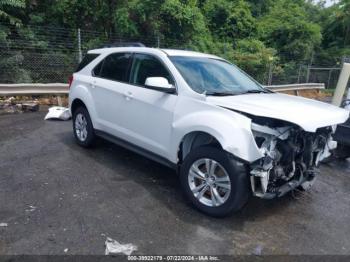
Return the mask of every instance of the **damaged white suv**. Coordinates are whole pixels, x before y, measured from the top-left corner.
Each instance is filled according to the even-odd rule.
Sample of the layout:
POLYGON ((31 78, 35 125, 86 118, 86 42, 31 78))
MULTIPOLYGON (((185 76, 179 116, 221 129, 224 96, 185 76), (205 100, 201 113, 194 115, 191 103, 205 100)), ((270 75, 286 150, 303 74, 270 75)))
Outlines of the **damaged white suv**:
POLYGON ((161 163, 175 168, 179 171, 181 183, 185 194, 195 207, 209 215, 223 216, 244 206, 250 194, 262 198, 280 197, 297 188, 308 189, 316 179, 318 163, 329 154, 329 150, 337 145, 331 138, 336 126, 349 118, 349 112, 331 105, 303 98, 274 93, 264 88, 234 65, 217 56, 194 52, 177 50, 156 49, 141 47, 119 47, 93 50, 88 53, 71 79, 69 100, 73 119, 74 134, 78 144, 86 147, 92 144, 97 135, 126 147, 161 163))

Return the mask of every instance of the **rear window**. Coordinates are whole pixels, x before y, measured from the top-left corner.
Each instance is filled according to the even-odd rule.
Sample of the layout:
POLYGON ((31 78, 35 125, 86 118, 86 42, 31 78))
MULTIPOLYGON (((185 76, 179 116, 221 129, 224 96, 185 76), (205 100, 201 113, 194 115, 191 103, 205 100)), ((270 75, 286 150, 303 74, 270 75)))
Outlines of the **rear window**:
POLYGON ((93 60, 99 56, 99 54, 86 54, 85 56, 78 66, 75 72, 79 72, 81 70, 86 66, 92 62, 93 60))

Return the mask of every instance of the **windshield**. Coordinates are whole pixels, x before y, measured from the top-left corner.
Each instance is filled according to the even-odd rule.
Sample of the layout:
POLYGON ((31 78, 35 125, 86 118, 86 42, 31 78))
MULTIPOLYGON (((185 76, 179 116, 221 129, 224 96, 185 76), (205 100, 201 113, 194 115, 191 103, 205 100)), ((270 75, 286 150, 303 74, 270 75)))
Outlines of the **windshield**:
POLYGON ((194 57, 175 56, 170 58, 170 59, 181 74, 189 86, 195 91, 199 93, 203 93, 209 95, 235 95, 237 94, 269 92, 261 86, 246 74, 234 65, 222 60, 210 58, 194 57))

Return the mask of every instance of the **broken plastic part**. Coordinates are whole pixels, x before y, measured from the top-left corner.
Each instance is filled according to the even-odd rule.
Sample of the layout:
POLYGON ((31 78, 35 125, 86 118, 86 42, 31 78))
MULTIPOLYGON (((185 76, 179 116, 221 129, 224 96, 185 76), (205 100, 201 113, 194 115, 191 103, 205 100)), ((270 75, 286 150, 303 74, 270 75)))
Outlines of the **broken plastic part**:
POLYGON ((327 141, 326 146, 323 151, 322 151, 318 154, 316 162, 317 162, 316 165, 318 165, 318 163, 327 158, 330 156, 331 156, 331 151, 337 148, 337 142, 332 139, 332 137, 330 137, 327 141))
POLYGON ((300 186, 305 190, 311 187, 317 175, 317 167, 320 161, 329 156, 332 149, 336 148, 336 143, 332 138, 332 134, 335 128, 327 127, 318 129, 317 132, 307 132, 297 127, 288 126, 275 128, 270 126, 253 123, 252 130, 258 147, 264 157, 255 162, 251 166, 250 177, 253 194, 258 197, 271 199, 269 198, 280 197, 300 186))
MULTIPOLYGON (((252 178, 260 178, 261 192, 258 193, 264 194, 266 193, 269 180, 269 174, 270 170, 264 171, 266 170, 256 170, 256 169, 251 171, 252 178)), ((256 192, 255 182, 251 184, 254 184, 253 193, 254 191, 256 192)))
POLYGON ((47 114, 44 119, 46 120, 51 119, 58 119, 63 120, 65 121, 70 119, 71 118, 71 114, 69 108, 62 107, 58 107, 57 106, 49 108, 49 112, 47 114))
POLYGON ((289 130, 292 128, 287 126, 288 127, 271 128, 267 126, 263 125, 255 124, 257 123, 252 123, 251 126, 252 130, 256 132, 261 134, 259 135, 266 136, 266 134, 274 136, 282 140, 283 140, 287 139, 289 135, 289 130))

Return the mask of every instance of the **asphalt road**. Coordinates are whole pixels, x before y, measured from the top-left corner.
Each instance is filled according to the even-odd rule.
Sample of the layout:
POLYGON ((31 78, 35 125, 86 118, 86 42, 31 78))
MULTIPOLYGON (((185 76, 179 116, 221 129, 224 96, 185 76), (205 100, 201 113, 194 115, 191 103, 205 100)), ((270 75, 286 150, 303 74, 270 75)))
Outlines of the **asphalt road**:
POLYGON ((73 139, 70 122, 43 121, 44 112, 0 116, 0 223, 7 223, 7 226, 0 226, 0 254, 104 254, 106 235, 124 244, 131 243, 137 246, 139 250, 132 254, 154 255, 158 254, 209 254, 213 255, 232 254, 350 254, 350 162, 336 162, 322 166, 320 175, 311 191, 289 195, 281 199, 269 201, 252 198, 242 211, 228 218, 216 219, 208 217, 194 210, 182 196, 177 176, 173 171, 129 151, 104 141, 100 141, 96 148, 87 150, 76 145, 73 139))

